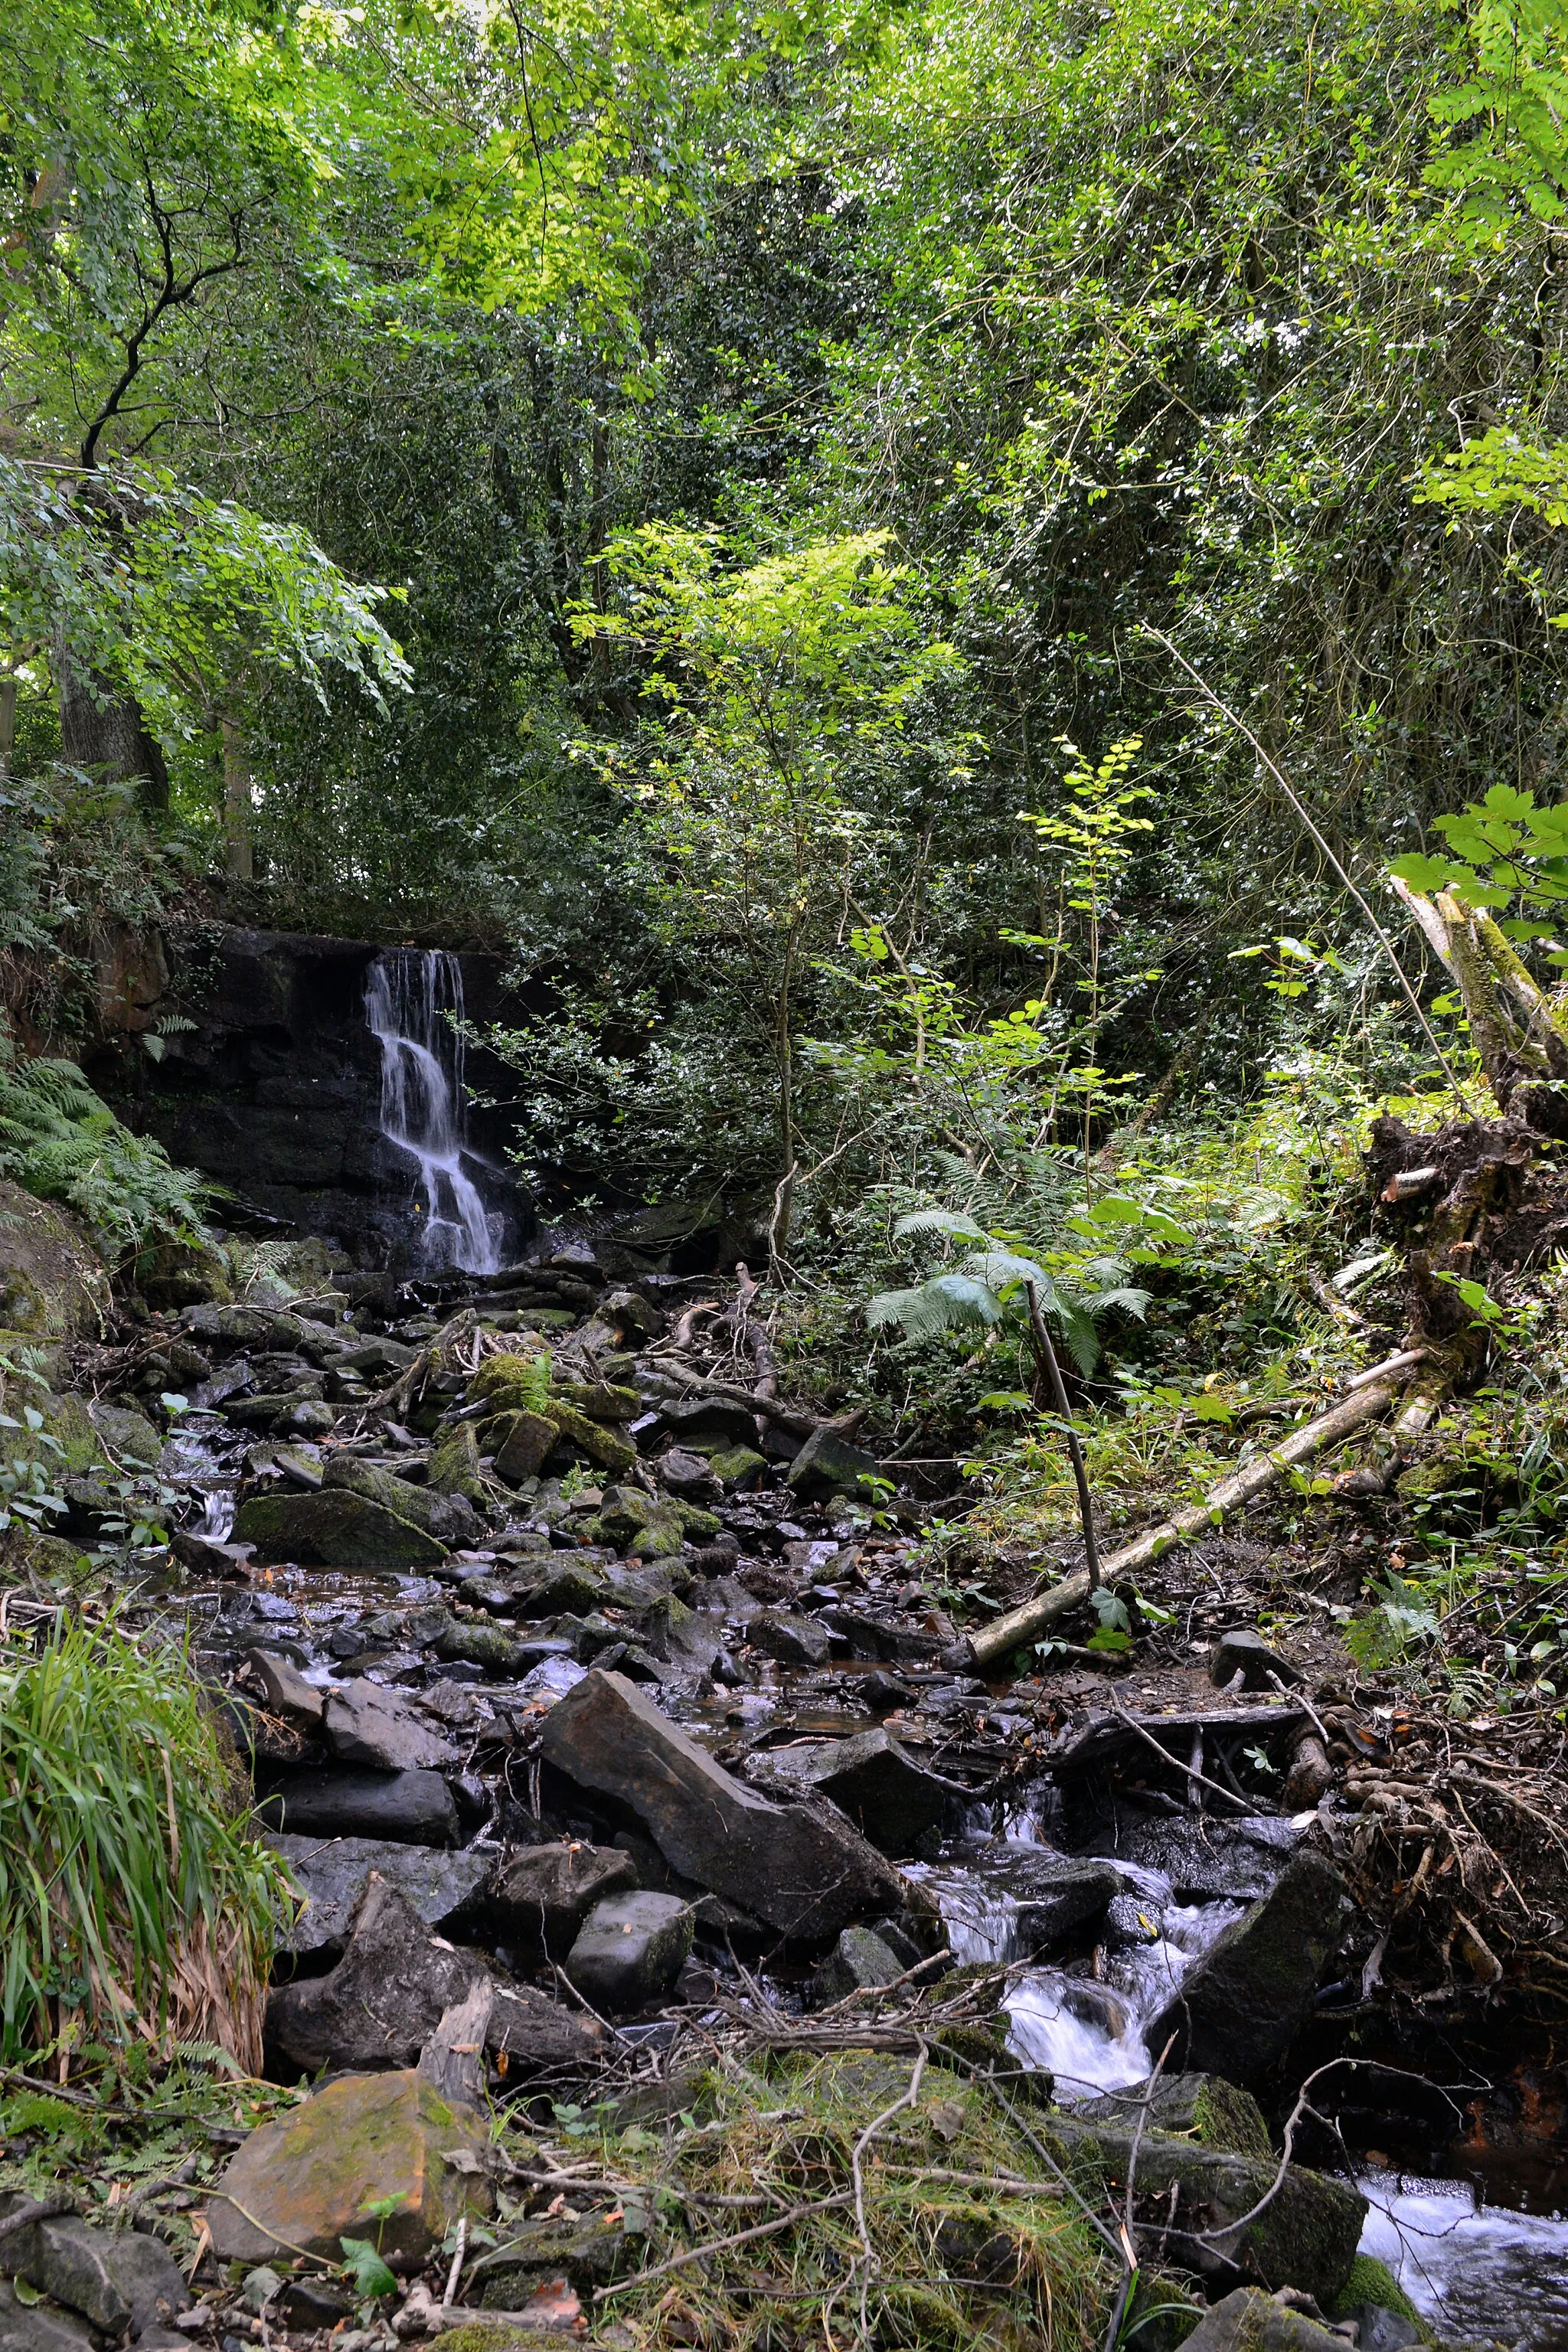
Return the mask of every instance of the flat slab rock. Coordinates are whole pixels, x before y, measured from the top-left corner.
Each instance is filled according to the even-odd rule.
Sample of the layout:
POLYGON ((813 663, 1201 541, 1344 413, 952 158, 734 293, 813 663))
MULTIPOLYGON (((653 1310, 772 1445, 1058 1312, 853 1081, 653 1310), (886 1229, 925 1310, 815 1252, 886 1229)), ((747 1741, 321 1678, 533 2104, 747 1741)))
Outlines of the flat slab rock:
POLYGON ((924 1769, 888 1730, 879 1727, 837 1741, 816 1741, 770 1750, 755 1759, 755 1777, 763 1783, 775 1778, 814 1787, 831 1799, 871 1843, 889 1855, 910 1854, 922 1833, 945 1825, 954 1827, 970 1801, 968 1790, 924 1769))
POLYGON ((593 1671, 558 1702, 545 1719, 541 1748, 547 1760, 579 1784, 625 1803, 639 1817, 673 1869, 788 1935, 826 1938, 860 1916, 900 1908, 903 1898, 900 1877, 837 1810, 821 1797, 797 1806, 774 1803, 735 1779, 688 1734, 662 1714, 642 1690, 613 1672, 593 1671))
POLYGON ((0 2279, 0 2352, 92 2352, 94 2340, 86 2323, 72 2314, 38 2306, 26 2306, 18 2302, 9 2279, 0 2279))
POLYGON ((292 1774, 257 1808, 268 1824, 286 1833, 321 1837, 362 1837, 435 1848, 456 1846, 460 1830, 453 1794, 440 1773, 425 1769, 388 1773, 346 1768, 336 1771, 303 1771, 292 1774))
POLYGON ((494 1854, 444 1851, 360 1837, 326 1838, 275 1833, 265 1842, 282 1857, 305 1901, 300 1916, 279 1939, 278 1948, 298 1956, 346 1946, 352 1916, 374 1871, 393 1886, 427 1927, 439 1929, 471 1905, 485 1885, 494 1866, 494 1854))
POLYGON ((325 1740, 336 1758, 343 1763, 390 1771, 433 1769, 454 1766, 459 1761, 459 1750, 409 1699, 392 1690, 362 1677, 351 1680, 328 1695, 322 1714, 325 1740))
POLYGON ((251 1496, 240 1506, 235 1523, 234 1541, 252 1544, 260 1559, 354 1569, 416 1569, 437 1566, 447 1557, 445 1545, 379 1503, 346 1489, 323 1489, 318 1492, 251 1496))
POLYGON ((368 2075, 348 2075, 328 2084, 281 2120, 251 2133, 208 2198, 206 2216, 217 2260, 258 2263, 301 2248, 340 2261, 342 2236, 371 2238, 386 2256, 422 2261, 462 2214, 483 2216, 491 2205, 489 2184, 481 2169, 445 2160, 454 2155, 472 2160, 489 2140, 489 2127, 483 2116, 450 2104, 415 2069, 368 2075))

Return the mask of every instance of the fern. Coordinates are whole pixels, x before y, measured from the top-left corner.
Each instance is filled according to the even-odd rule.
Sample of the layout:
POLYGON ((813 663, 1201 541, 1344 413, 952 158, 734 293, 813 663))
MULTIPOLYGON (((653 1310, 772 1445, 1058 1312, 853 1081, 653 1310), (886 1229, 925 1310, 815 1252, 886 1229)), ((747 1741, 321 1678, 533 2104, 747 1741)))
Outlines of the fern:
POLYGON ((879 1294, 868 1302, 865 1314, 871 1328, 896 1324, 907 1338, 924 1340, 962 1326, 993 1327, 1010 1312, 1026 1313, 1027 1292, 1033 1290, 1041 1311, 1055 1318, 1076 1367, 1086 1378, 1094 1369, 1100 1352, 1095 1322, 1113 1307, 1142 1317, 1151 1294, 1125 1283, 1126 1267, 1116 1258, 1097 1258, 1082 1269, 1095 1286, 1091 1290, 1068 1286, 1035 1260, 1006 1246, 966 1214, 934 1208, 910 1213, 895 1224, 895 1238, 934 1234, 984 1244, 966 1255, 956 1270, 940 1272, 914 1287, 879 1294))
POLYGON ((174 1167, 159 1143, 131 1133, 93 1091, 76 1064, 58 1058, 21 1059, 9 1033, 0 1025, 0 1172, 39 1199, 61 1201, 80 1214, 109 1250, 130 1256, 160 1239, 201 1239, 204 1189, 200 1180, 174 1167))

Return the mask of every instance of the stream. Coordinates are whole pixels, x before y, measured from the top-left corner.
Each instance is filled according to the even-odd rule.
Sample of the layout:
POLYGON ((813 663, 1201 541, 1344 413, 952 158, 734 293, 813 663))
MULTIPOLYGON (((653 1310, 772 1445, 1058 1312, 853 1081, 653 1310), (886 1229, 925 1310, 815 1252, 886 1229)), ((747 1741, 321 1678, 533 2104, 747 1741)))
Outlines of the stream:
MULTIPOLYGON (((902 1866, 935 1900, 957 1962, 1023 1963, 1005 2000, 1010 2047, 1026 2065, 1050 2071, 1064 2105, 1145 2082, 1154 2063, 1147 2031, 1196 1964, 1271 1883, 1300 1832, 1273 1815, 1173 1822, 1150 1813, 1119 1825, 1114 1837, 1067 1853, 1048 1794, 972 1806, 961 1831, 902 1866), (1061 1906, 1086 1871, 1114 1875, 1115 1895, 1084 1911, 1081 1934, 1061 1906), (1050 1962, 1027 1964, 1047 1945, 1050 1962)), ((1387 2263, 1421 2315, 1447 2337, 1485 2336, 1545 2352, 1568 2352, 1568 2221, 1488 2200, 1466 2179, 1419 2178, 1369 2165, 1358 2180, 1371 2205, 1361 2250, 1387 2263)), ((377 957, 366 986, 366 1022, 382 1045, 382 1129, 416 1166, 420 1262, 428 1276, 495 1273, 498 1242, 465 1160, 460 971, 454 957, 398 950, 377 957)), ((450 1601, 452 1584, 494 1573, 499 1551, 481 1542, 453 1552, 439 1576, 246 1564, 193 1577, 180 1591, 200 1651, 228 1658, 263 1638, 318 1686, 347 1672, 416 1691, 437 1671, 397 1643, 401 1614, 450 1601)), ((320 1486, 323 1453, 310 1443, 262 1446, 225 1415, 218 1382, 209 1402, 199 1388, 166 1445, 163 1475, 192 1496, 184 1532, 218 1554, 234 1529, 237 1487, 258 1473, 320 1486)), ((775 1662, 750 1689, 709 1682, 703 1693, 666 1691, 659 1703, 702 1738, 760 1739, 781 1722, 811 1738, 845 1738, 868 1719, 816 1694, 810 1676, 775 1662)), ((726 1515, 743 1544, 794 1549, 803 1576, 827 1575, 851 1527, 768 1518, 743 1507, 726 1515)), ((507 1698, 547 1705, 583 1675, 569 1642, 547 1628, 519 1643, 528 1672, 507 1698)), ((708 1652, 722 1661, 758 1604, 725 1578, 708 1652)), ((576 1559, 538 1478, 528 1520, 502 1532, 576 1559)), ((929 1673, 916 1710, 994 1704, 980 1684, 947 1685, 929 1673)), ((379 1327, 411 1342, 435 1321, 405 1312, 401 1322, 362 1314, 342 1336, 357 1343, 379 1327)), ((408 1433, 393 1431, 390 1449, 356 1440, 350 1450, 396 1469, 408 1433)), ((838 1602, 837 1584, 811 1585, 803 1607, 838 1602)), ((446 1685, 484 1679, 478 1666, 441 1667, 446 1685)))

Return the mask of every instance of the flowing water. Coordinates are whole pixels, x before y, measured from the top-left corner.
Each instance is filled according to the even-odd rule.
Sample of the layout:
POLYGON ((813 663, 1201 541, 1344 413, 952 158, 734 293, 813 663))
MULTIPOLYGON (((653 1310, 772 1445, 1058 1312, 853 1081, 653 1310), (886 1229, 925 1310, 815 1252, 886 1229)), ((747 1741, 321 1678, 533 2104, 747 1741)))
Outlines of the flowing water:
POLYGON ((464 1047, 460 1026, 464 1010, 462 971, 457 956, 442 950, 386 950, 376 955, 366 980, 366 1021, 382 1047, 381 1129, 386 1139, 417 1161, 423 1201, 415 1204, 422 1221, 419 1253, 425 1269, 490 1273, 500 1264, 498 1248, 480 1193, 465 1169, 464 1047))
POLYGON ((1386 2263, 1424 2319, 1446 2338, 1489 2337, 1527 2347, 1529 2352, 1568 2352, 1568 2221, 1559 2216, 1538 2216, 1483 2202, 1468 2182, 1373 2172, 1358 2182, 1371 2207, 1360 2250, 1386 2263))

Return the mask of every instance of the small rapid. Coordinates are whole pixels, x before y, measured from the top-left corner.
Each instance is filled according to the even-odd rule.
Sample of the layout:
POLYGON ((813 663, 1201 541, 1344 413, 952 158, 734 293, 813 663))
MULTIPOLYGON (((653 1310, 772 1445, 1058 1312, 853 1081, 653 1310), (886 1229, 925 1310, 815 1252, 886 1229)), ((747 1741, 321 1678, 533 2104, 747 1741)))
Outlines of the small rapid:
POLYGON ((380 1124, 386 1139, 416 1160, 424 1197, 419 1257, 425 1270, 494 1273, 501 1261, 481 1195, 467 1171, 462 973, 458 958, 445 950, 385 950, 377 955, 370 967, 365 988, 365 1020, 382 1048, 380 1124))

